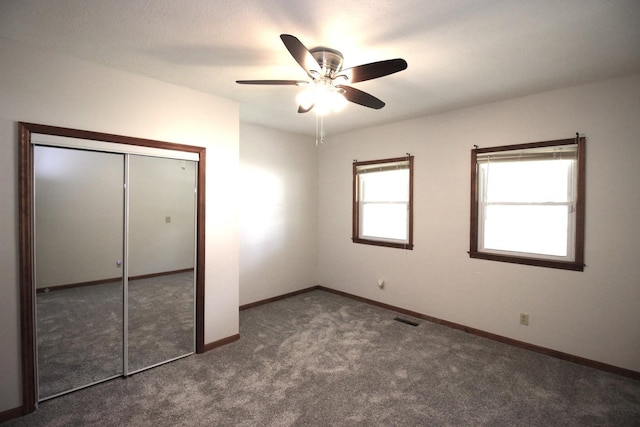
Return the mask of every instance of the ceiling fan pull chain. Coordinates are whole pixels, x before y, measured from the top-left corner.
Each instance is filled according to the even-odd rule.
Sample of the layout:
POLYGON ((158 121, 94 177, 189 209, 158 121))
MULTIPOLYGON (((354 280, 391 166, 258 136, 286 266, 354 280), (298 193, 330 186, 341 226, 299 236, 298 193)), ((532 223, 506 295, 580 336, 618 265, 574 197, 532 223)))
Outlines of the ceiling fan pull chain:
POLYGON ((323 122, 323 116, 317 113, 316 118, 316 146, 317 146, 324 143, 324 135, 325 137, 323 122))

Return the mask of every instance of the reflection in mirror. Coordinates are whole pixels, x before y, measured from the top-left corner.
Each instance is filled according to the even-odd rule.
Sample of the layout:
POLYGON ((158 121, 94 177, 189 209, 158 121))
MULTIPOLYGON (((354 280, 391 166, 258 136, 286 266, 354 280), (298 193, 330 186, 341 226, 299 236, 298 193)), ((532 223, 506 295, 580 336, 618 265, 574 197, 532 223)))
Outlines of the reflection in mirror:
POLYGON ((129 160, 129 211, 128 292, 128 374, 194 352, 195 335, 194 310, 195 300, 194 296, 196 179, 197 162, 164 158, 130 155, 129 160))
POLYGON ((34 148, 35 194, 35 262, 37 361, 38 395, 39 400, 122 374, 123 317, 122 280, 124 200, 123 195, 124 155, 40 146, 34 148))

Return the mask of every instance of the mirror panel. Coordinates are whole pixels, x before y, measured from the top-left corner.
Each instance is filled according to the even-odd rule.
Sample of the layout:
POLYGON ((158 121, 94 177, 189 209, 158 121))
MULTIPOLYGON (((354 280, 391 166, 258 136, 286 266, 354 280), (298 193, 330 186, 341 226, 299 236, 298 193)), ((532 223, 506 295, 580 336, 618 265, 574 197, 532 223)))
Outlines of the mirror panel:
POLYGON ((164 158, 135 155, 130 155, 128 170, 129 193, 128 308, 128 374, 195 352, 195 280, 196 192, 197 162, 164 158))
POLYGON ((44 146, 34 146, 35 260, 36 316, 38 398, 39 400, 123 374, 123 276, 122 262, 123 258, 124 178, 124 155, 44 146))

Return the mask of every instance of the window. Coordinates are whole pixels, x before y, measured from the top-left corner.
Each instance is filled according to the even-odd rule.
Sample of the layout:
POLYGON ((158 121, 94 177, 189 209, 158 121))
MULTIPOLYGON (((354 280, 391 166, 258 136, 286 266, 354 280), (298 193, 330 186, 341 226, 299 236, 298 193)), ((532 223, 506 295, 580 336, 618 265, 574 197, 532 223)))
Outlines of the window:
POLYGON ((570 139, 472 150, 471 226, 470 257, 582 271, 584 255, 585 138, 570 139))
POLYGON ((413 181, 413 156, 407 157, 372 161, 354 162, 353 169, 353 231, 352 238, 353 242, 406 249, 412 249, 413 213, 412 203, 413 181))

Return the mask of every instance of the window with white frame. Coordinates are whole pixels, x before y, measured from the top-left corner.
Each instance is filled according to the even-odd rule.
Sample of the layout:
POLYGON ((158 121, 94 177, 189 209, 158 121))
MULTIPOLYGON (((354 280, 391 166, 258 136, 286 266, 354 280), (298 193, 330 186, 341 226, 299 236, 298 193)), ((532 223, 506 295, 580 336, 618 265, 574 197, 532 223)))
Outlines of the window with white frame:
POLYGON ((470 257, 583 271, 584 264, 584 138, 573 139, 479 149, 472 150, 471 238, 470 257))
POLYGON ((413 225, 412 198, 413 155, 408 157, 360 162, 354 162, 353 169, 353 231, 352 242, 408 249, 413 249, 413 241, 412 237, 413 225))

